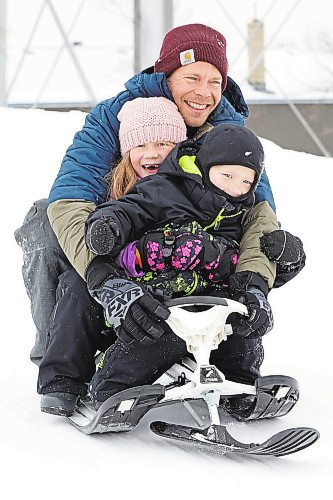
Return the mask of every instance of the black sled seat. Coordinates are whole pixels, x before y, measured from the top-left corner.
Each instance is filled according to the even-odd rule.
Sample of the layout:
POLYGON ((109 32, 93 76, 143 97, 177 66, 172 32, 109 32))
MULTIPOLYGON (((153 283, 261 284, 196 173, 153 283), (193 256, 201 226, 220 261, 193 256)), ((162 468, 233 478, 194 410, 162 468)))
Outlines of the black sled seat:
POLYGON ((255 420, 268 418, 279 417, 283 416, 290 412, 299 399, 299 386, 297 381, 291 377, 280 375, 272 375, 260 377, 255 381, 256 395, 250 395, 221 398, 220 403, 220 407, 226 411, 239 421, 255 420))

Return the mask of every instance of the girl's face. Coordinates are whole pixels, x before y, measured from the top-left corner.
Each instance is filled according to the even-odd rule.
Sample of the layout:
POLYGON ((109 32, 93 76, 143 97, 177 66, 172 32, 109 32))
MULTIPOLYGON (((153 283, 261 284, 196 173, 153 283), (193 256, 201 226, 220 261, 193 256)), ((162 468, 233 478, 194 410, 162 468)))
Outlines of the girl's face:
POLYGON ((139 146, 130 150, 130 159, 133 167, 135 171, 139 178, 143 178, 149 175, 156 174, 160 166, 166 157, 169 153, 175 146, 175 144, 170 142, 150 142, 139 146))
POLYGON ((210 168, 209 175, 210 181, 217 187, 232 197, 238 197, 247 194, 250 190, 255 179, 255 171, 251 168, 240 165, 215 165, 210 168))

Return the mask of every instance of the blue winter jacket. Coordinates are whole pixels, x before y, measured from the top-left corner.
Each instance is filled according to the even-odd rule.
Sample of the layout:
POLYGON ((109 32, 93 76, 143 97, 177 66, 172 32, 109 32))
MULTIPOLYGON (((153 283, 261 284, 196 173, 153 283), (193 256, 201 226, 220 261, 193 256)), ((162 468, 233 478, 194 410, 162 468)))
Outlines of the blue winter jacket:
MULTIPOLYGON (((49 195, 48 204, 63 200, 84 200, 98 205, 106 201, 107 195, 107 188, 104 178, 120 157, 120 146, 118 137, 119 129, 118 113, 125 102, 140 97, 158 97, 162 96, 172 100, 172 96, 168 87, 166 78, 163 73, 151 73, 152 68, 136 75, 125 84, 126 89, 114 97, 98 104, 87 116, 82 130, 76 133, 72 144, 68 149, 64 158, 59 172, 49 195)), ((210 116, 207 122, 214 126, 223 123, 234 123, 244 125, 248 114, 248 109, 238 85, 228 77, 228 85, 218 106, 210 116)), ((275 211, 274 200, 267 175, 265 172, 256 191, 256 202, 266 200, 275 211)))

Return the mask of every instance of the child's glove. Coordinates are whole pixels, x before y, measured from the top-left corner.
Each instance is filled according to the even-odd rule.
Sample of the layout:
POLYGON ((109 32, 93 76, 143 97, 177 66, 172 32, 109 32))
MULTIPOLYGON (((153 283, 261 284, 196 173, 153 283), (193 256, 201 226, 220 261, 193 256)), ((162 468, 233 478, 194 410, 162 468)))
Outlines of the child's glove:
POLYGON ((167 227, 163 229, 146 233, 137 243, 137 249, 141 260, 141 264, 143 271, 147 272, 151 271, 156 272, 161 272, 165 270, 167 266, 171 266, 180 271, 188 269, 192 270, 199 262, 197 259, 198 254, 203 251, 203 245, 202 240, 211 238, 209 234, 204 231, 198 223, 193 222, 184 226, 178 227, 167 227), (189 243, 183 254, 181 250, 185 246, 185 242, 189 243))
POLYGON ((179 271, 198 269, 202 269, 207 264, 216 259, 221 252, 224 253, 224 247, 213 241, 208 233, 207 233, 198 225, 197 229, 195 233, 186 230, 180 234, 176 236, 171 259, 171 266, 179 271))
POLYGON ((276 230, 274 231, 263 235, 260 240, 261 249, 268 259, 274 262, 284 265, 294 264, 300 262, 305 255, 302 242, 298 237, 293 235, 287 231, 281 230, 276 230))
POLYGON ((170 313, 169 309, 145 290, 144 286, 138 283, 125 279, 121 276, 119 268, 102 260, 102 257, 98 257, 92 261, 88 268, 87 275, 87 284, 89 292, 95 300, 103 306, 106 319, 109 325, 114 328, 119 338, 125 343, 131 343, 136 340, 145 343, 149 343, 159 338, 164 333, 163 322, 169 317, 170 313))
POLYGON ((148 344, 160 338, 164 334, 163 321, 169 317, 170 313, 169 309, 160 302, 149 293, 145 291, 143 285, 123 279, 117 278, 107 280, 99 289, 89 290, 91 294, 104 308, 107 322, 114 328, 119 338, 125 343, 130 344, 134 341, 144 342, 148 344))
POLYGON ((94 213, 87 220, 85 226, 85 241, 88 248, 94 253, 98 255, 106 255, 111 253, 115 245, 117 238, 119 235, 119 230, 117 224, 105 216, 98 216, 98 219, 94 213))
POLYGON ((256 338, 261 337, 273 329, 273 314, 269 303, 267 300, 268 286, 264 279, 252 272, 245 271, 231 275, 229 282, 229 286, 231 298, 244 304, 248 309, 248 316, 242 316, 238 314, 233 315, 231 321, 234 333, 247 338, 256 338))
POLYGON ((172 252, 172 246, 174 241, 173 237, 169 236, 169 233, 161 230, 157 230, 152 232, 147 233, 137 241, 137 261, 144 272, 156 271, 161 272, 165 270, 168 260, 170 261, 170 257, 172 252))
POLYGON ((277 288, 283 285, 298 275, 300 271, 304 268, 306 260, 306 254, 305 254, 302 242, 299 238, 284 230, 276 230, 272 232, 264 234, 260 239, 261 249, 268 259, 276 263, 276 277, 273 287, 277 288))
POLYGON ((154 232, 147 233, 137 242, 137 248, 140 258, 140 263, 143 271, 164 272, 169 264, 177 271, 194 270, 200 270, 205 278, 211 281, 220 281, 229 277, 234 270, 238 259, 238 254, 235 249, 231 249, 223 242, 219 238, 215 239, 205 231, 202 228, 197 222, 193 222, 184 226, 177 228, 168 228, 154 232))
POLYGON ((223 245, 217 258, 210 262, 205 264, 204 268, 201 271, 202 275, 210 282, 227 282, 229 278, 235 271, 236 265, 238 261, 238 256, 239 254, 237 250, 233 248, 228 248, 227 246, 223 245))

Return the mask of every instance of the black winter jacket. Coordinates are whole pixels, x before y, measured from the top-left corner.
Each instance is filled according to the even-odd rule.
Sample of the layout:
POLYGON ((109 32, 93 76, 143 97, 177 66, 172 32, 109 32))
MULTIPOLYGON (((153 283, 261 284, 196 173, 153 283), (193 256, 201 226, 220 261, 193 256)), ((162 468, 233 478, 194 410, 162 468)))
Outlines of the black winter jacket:
POLYGON ((170 223, 182 225, 196 220, 206 231, 215 236, 222 236, 227 239, 239 242, 242 236, 242 230, 241 221, 245 211, 253 205, 254 197, 252 190, 245 200, 232 203, 203 185, 201 172, 194 162, 194 156, 187 156, 188 150, 183 143, 175 147, 164 161, 157 174, 141 179, 124 197, 100 205, 88 218, 86 224, 86 231, 93 222, 103 218, 117 225, 118 235, 114 248, 110 254, 113 258, 118 255, 121 249, 129 242, 140 239, 147 231, 161 228, 170 223), (183 169, 179 164, 187 164, 183 169))

